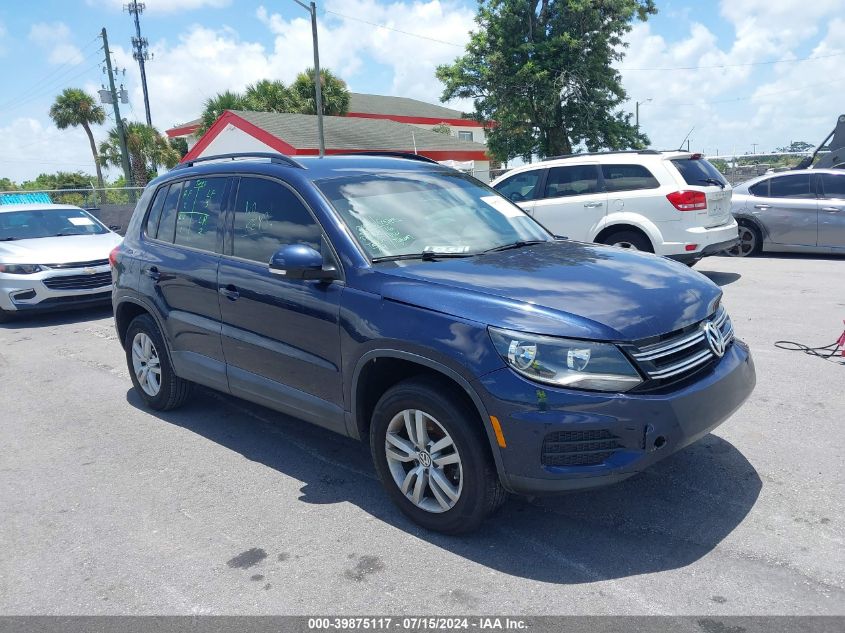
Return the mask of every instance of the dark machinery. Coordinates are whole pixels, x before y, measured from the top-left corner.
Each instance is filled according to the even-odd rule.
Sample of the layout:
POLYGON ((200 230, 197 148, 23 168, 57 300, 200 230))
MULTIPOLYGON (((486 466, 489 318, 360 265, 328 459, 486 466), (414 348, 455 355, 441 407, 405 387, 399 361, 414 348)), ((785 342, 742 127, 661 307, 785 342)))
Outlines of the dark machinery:
POLYGON ((797 169, 816 168, 845 168, 845 114, 838 117, 836 126, 817 149, 809 156, 805 158, 798 164, 797 169), (822 149, 826 149, 826 153, 819 154, 822 149))

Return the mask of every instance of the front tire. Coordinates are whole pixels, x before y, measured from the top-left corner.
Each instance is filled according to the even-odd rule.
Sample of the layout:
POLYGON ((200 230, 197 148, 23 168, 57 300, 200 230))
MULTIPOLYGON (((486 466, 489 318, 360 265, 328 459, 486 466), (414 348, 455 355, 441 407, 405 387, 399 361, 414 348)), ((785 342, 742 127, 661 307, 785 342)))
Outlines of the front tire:
POLYGON ((652 253, 655 251, 649 239, 641 234, 634 231, 624 230, 614 232, 609 234, 602 239, 602 243, 607 245, 652 253))
POLYGON ((15 316, 14 312, 5 310, 0 307, 0 323, 6 323, 14 320, 15 316))
POLYGON ((401 511, 413 521, 428 529, 449 534, 467 533, 477 529, 484 519, 505 501, 506 494, 499 481, 488 446, 488 441, 477 414, 471 411, 451 385, 442 380, 423 378, 403 381, 388 390, 381 398, 374 409, 370 433, 370 444, 376 470, 388 494, 401 511))
POLYGON ((124 344, 128 367, 135 391, 149 408, 163 411, 177 408, 187 400, 191 391, 192 383, 176 376, 170 361, 166 344, 154 320, 146 313, 135 318, 128 327, 124 344))
POLYGON ((753 256, 759 253, 762 247, 762 237, 758 228, 746 220, 738 221, 739 243, 734 247, 724 252, 731 256, 738 257, 742 257, 753 256))

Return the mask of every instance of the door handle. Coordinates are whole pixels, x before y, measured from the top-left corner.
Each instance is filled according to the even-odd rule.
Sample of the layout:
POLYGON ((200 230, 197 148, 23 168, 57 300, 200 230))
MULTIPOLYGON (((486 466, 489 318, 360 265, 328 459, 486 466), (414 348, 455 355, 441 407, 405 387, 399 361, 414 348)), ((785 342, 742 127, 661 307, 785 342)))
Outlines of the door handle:
POLYGON ((234 285, 229 284, 225 287, 219 287, 219 293, 224 296, 231 301, 236 301, 240 295, 238 291, 234 285))
POLYGON ((837 213, 841 211, 841 209, 837 207, 822 207, 822 211, 829 213, 837 213))
POLYGON ((756 204, 755 203, 754 208, 764 210, 771 208, 771 205, 765 204, 756 204))
POLYGON ((155 282, 159 282, 161 275, 157 267, 153 266, 145 269, 145 274, 149 277, 155 282))
POLYGON ((586 208, 595 208, 603 206, 604 202, 587 202, 582 205, 586 208))

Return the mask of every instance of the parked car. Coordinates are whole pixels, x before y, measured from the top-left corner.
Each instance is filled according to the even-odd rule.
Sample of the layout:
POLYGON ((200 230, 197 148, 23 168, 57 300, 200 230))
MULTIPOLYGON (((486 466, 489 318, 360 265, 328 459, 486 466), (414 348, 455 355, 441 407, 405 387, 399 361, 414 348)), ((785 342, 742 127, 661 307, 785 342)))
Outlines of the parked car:
POLYGON ((735 245, 738 239, 737 225, 730 213, 731 187, 718 170, 701 155, 678 151, 640 150, 636 151, 575 154, 526 165, 507 172, 491 183, 495 189, 516 203, 552 232, 576 240, 606 244, 655 253, 692 265, 705 256, 715 254, 735 245))
POLYGON ((754 255, 762 251, 845 254, 845 169, 803 169, 765 174, 735 187, 732 205, 733 214, 739 224, 740 244, 727 252, 736 256, 754 255))
POLYGON ((109 252, 123 239, 87 212, 76 206, 55 204, 16 204, 0 206, 0 321, 5 321, 17 315, 41 311, 108 303, 111 297, 111 276, 108 259, 109 252))
POLYGON ((421 158, 408 159, 362 155, 293 159, 282 155, 234 155, 190 161, 149 183, 129 224, 123 244, 112 252, 115 323, 137 395, 153 410, 168 410, 185 403, 194 382, 273 408, 370 444, 375 467, 390 497, 411 519, 428 528, 453 533, 472 530, 511 492, 533 494, 594 487, 623 480, 702 437, 732 414, 750 394, 756 377, 748 347, 736 338, 717 285, 677 262, 638 252, 556 239, 517 206, 474 178, 421 158))

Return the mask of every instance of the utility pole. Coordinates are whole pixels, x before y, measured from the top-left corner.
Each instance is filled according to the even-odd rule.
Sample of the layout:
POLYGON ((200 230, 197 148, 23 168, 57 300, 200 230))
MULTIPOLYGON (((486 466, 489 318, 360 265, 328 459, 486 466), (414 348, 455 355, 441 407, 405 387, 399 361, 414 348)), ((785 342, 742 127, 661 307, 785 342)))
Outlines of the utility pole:
POLYGON ((756 148, 758 144, 756 143, 752 143, 752 154, 756 154, 756 148))
POLYGON ((152 59, 148 52, 148 40, 141 35, 139 16, 145 9, 145 3, 132 0, 129 4, 124 5, 124 9, 134 17, 136 36, 132 37, 133 57, 139 64, 147 125, 152 126, 147 84, 145 70, 145 62, 152 59))
POLYGON ((640 128, 639 123, 639 109, 640 105, 644 104, 653 100, 649 98, 642 101, 635 101, 635 127, 638 133, 640 128))
POLYGON ((322 158, 325 154, 325 146, 323 126, 322 92, 321 87, 321 80, 319 59, 316 8, 316 4, 312 1, 308 5, 298 0, 293 0, 310 13, 311 20, 313 47, 315 80, 315 96, 316 102, 318 135, 319 145, 319 154, 322 158))
POLYGON ((119 97, 115 85, 111 59, 111 53, 108 44, 106 27, 102 27, 101 35, 103 42, 103 46, 111 96, 119 139, 121 149, 122 163, 126 184, 129 187, 133 186, 133 181, 129 157, 126 142, 126 136, 123 121, 120 114, 118 101, 119 97))

